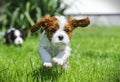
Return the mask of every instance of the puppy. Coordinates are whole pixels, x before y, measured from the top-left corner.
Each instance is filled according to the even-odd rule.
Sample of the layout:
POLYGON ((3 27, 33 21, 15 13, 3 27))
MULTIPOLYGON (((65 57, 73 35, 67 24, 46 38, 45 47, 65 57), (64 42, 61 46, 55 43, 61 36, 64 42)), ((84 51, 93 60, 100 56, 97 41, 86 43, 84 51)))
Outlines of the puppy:
POLYGON ((41 28, 42 31, 43 29, 43 31, 40 37, 40 41, 39 52, 43 61, 43 66, 47 67, 51 67, 55 64, 61 65, 62 67, 66 69, 69 68, 69 64, 68 59, 71 54, 70 42, 72 35, 73 30, 77 28, 78 27, 85 27, 89 25, 90 23, 90 21, 88 17, 83 19, 78 20, 73 18, 67 19, 63 16, 46 16, 44 17, 38 22, 34 25, 32 26, 31 31, 31 32, 35 32, 41 28))
POLYGON ((22 45, 25 39, 25 34, 24 30, 20 29, 11 28, 5 33, 4 38, 4 42, 5 44, 9 44, 14 43, 14 45, 22 45))

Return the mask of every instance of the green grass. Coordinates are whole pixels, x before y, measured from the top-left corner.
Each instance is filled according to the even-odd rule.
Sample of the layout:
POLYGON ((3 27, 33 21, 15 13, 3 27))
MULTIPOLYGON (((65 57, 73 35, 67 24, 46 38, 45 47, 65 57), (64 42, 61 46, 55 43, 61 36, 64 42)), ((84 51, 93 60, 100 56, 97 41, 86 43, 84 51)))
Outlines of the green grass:
POLYGON ((59 68, 60 67, 55 67, 51 69, 46 69, 42 67, 42 63, 39 56, 38 50, 39 42, 39 38, 37 37, 33 37, 27 38, 23 46, 21 47, 17 47, 13 45, 7 46, 2 44, 2 40, 0 38, 0 82, 120 82, 120 28, 116 27, 110 28, 99 27, 93 26, 95 27, 83 28, 79 28, 75 30, 73 34, 73 38, 71 42, 72 52, 72 54, 70 58, 71 68, 69 71, 64 71, 59 68))

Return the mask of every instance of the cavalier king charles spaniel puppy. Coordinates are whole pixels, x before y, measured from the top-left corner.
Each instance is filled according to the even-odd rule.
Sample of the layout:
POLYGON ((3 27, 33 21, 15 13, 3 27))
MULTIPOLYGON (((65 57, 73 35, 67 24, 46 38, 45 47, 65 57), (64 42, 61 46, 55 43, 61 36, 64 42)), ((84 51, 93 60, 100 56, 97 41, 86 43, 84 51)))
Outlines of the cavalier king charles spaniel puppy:
POLYGON ((40 37, 40 41, 39 52, 43 61, 43 66, 47 67, 51 67, 55 64, 57 64, 61 66, 66 69, 70 68, 69 67, 69 64, 68 59, 71 54, 70 39, 71 41, 72 35, 73 30, 77 28, 78 27, 85 27, 89 25, 90 23, 90 21, 88 17, 87 18, 79 19, 71 18, 67 19, 63 16, 46 16, 42 18, 37 23, 31 27, 31 32, 35 32, 40 29, 42 30, 42 33, 40 37))

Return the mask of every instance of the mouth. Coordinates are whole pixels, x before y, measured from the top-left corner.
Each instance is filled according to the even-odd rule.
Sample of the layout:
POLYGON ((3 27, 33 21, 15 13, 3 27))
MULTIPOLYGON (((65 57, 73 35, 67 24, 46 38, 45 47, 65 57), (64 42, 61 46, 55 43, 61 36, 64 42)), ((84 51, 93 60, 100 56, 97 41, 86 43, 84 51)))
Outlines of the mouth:
POLYGON ((62 42, 55 42, 57 43, 53 43, 53 45, 59 45, 57 46, 66 45, 66 43, 62 42))
POLYGON ((18 46, 22 47, 22 44, 15 44, 13 45, 18 46))

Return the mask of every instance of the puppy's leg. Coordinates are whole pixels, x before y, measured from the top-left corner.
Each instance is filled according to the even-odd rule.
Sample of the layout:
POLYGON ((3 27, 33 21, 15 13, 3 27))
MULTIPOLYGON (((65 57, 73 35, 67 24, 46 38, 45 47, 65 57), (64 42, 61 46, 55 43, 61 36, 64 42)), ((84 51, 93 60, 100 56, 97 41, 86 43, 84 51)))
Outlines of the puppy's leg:
POLYGON ((41 46, 39 52, 43 61, 43 66, 48 67, 52 67, 52 62, 51 57, 48 51, 42 47, 41 46))
POLYGON ((62 66, 63 69, 68 70, 70 69, 70 65, 68 59, 62 66))
POLYGON ((66 48, 64 51, 60 51, 57 56, 53 58, 53 62, 59 64, 57 65, 62 65, 66 62, 68 58, 71 54, 71 49, 70 48, 66 48))

